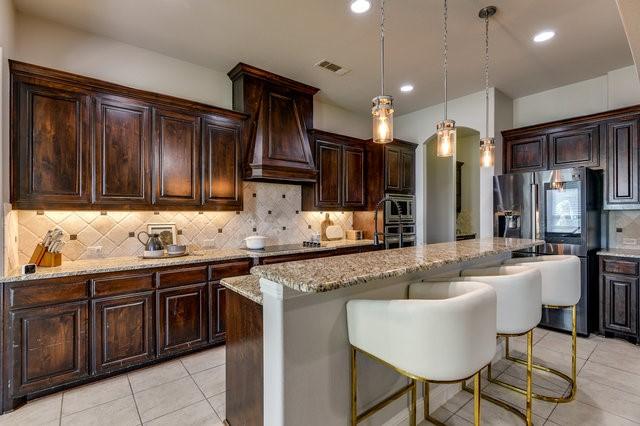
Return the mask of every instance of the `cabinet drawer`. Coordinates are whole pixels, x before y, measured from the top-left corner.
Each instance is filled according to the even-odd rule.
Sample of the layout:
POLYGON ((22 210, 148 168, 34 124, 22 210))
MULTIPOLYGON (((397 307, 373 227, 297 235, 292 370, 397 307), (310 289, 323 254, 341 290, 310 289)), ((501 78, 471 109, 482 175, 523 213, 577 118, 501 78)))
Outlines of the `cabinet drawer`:
POLYGON ((613 259, 603 259, 603 271, 605 272, 618 274, 629 275, 639 275, 639 265, 637 262, 633 261, 613 259))
POLYGON ((207 270, 207 266, 200 266, 196 267, 177 269, 160 272, 158 274, 159 287, 163 288, 191 284, 201 283, 206 282, 208 277, 207 270))
POLYGON ((49 280, 40 282, 28 283, 15 283, 11 284, 8 290, 9 308, 22 308, 34 306, 50 305, 86 299, 88 296, 87 285, 87 281, 76 278, 76 280, 49 280))
POLYGON ((147 274, 142 274, 97 278, 92 280, 91 291, 93 297, 100 297, 128 293, 147 290, 151 290, 154 288, 153 275, 152 273, 145 273, 147 274))
POLYGON ((244 275, 248 274, 251 267, 252 260, 249 259, 240 261, 213 265, 210 266, 210 276, 212 281, 216 281, 220 280, 224 278, 244 275))

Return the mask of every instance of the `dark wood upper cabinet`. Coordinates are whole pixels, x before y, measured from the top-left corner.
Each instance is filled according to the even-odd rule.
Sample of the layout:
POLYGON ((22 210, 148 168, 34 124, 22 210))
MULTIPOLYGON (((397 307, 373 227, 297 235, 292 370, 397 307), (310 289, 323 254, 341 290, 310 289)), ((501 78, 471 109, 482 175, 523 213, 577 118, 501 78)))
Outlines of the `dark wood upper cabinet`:
POLYGON ((91 98, 87 93, 70 85, 38 80, 28 76, 17 75, 13 77, 12 94, 11 125, 12 142, 11 200, 15 207, 24 209, 71 208, 91 202, 90 181, 91 183, 90 164, 91 140, 90 121, 91 98))
POLYGON ((505 170, 506 173, 510 173, 534 171, 547 170, 547 135, 537 135, 504 139, 504 147, 505 151, 507 168, 505 170))
POLYGON ((396 141, 395 143, 384 145, 384 193, 415 194, 415 153, 416 145, 405 142, 396 141))
MULTIPOLYGON (((242 208, 240 168, 242 163, 241 146, 244 114, 174 97, 134 89, 87 77, 10 60, 11 76, 11 201, 15 209, 179 209, 238 210, 242 208)), ((310 118, 300 112, 301 122, 292 121, 295 115, 282 116, 282 104, 274 101, 272 128, 297 122, 303 130, 310 118)), ((283 146, 289 143, 278 138, 272 157, 283 157, 283 146)), ((293 96, 298 111, 310 112, 309 104, 293 96)))
POLYGON ((154 204, 163 205, 194 207, 201 204, 200 190, 201 186, 201 157, 200 118, 197 116, 176 111, 155 109, 153 113, 153 121, 154 131, 153 138, 154 164, 154 204))
POLYGON ((88 307, 86 301, 81 301, 51 306, 23 309, 10 312, 8 326, 11 355, 11 362, 4 362, 11 367, 10 392, 13 396, 20 396, 46 389, 88 376, 88 307))
POLYGON ((405 193, 415 194, 415 152, 413 147, 409 149, 404 149, 401 154, 402 173, 401 176, 401 191, 405 193))
POLYGON ((626 120, 607 123, 607 130, 608 139, 607 148, 607 170, 605 174, 605 208, 612 209, 637 209, 640 202, 640 185, 638 153, 639 148, 638 133, 638 117, 631 117, 626 120))
POLYGON ((318 168, 318 174, 314 185, 303 185, 303 210, 356 210, 366 208, 366 188, 365 183, 366 173, 366 141, 359 139, 318 130, 313 130, 309 132, 311 144, 315 152, 315 162, 318 168))
POLYGON ((153 292, 146 292, 141 294, 118 296, 92 301, 92 319, 95 350, 94 349, 93 372, 98 373, 113 371, 152 360, 155 356, 153 312, 153 292))
POLYGON ((213 117, 205 117, 203 124, 204 178, 203 183, 203 203, 206 205, 210 204, 213 208, 242 210, 242 187, 241 172, 239 166, 241 159, 241 121, 224 119, 213 117))
POLYGON ((245 64, 240 63, 227 74, 233 82, 233 109, 250 115, 243 136, 243 167, 244 179, 263 180, 275 180, 297 182, 313 182, 317 174, 307 133, 313 122, 313 96, 318 89, 245 64))
POLYGON ((150 168, 151 130, 150 107, 146 104, 130 99, 104 96, 96 99, 95 117, 96 123, 95 138, 96 142, 95 151, 96 186, 95 191, 96 203, 103 205, 113 204, 122 206, 128 204, 149 205, 151 201, 151 183, 150 168))
POLYGON ((365 206, 366 201, 365 186, 365 151, 363 147, 357 146, 343 146, 343 174, 344 178, 343 197, 343 206, 350 207, 361 208, 365 206))
POLYGON ((589 126, 584 126, 574 129, 556 131, 549 134, 549 168, 561 168, 585 166, 586 167, 598 167, 600 164, 600 148, 601 144, 600 135, 600 126, 596 124, 589 126))

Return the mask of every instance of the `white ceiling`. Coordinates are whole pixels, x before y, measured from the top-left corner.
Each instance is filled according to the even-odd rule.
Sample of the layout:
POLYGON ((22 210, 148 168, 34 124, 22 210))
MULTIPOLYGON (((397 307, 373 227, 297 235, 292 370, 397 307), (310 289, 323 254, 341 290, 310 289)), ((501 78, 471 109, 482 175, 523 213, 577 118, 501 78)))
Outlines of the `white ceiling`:
MULTIPOLYGON (((322 99, 353 111, 364 112, 370 109, 370 99, 379 94, 378 6, 362 16, 350 13, 347 0, 49 0, 15 0, 17 10, 225 72, 229 71, 239 60, 320 88, 322 99), (353 70, 348 75, 339 77, 312 65, 325 58, 353 70)), ((498 6, 498 13, 493 19, 491 34, 492 85, 514 98, 602 75, 610 70, 634 64, 614 0, 449 0, 449 93, 450 99, 483 90, 483 22, 476 16, 481 7, 491 4, 498 6), (558 35, 545 45, 531 42, 533 34, 544 29, 554 29, 558 35)), ((397 115, 442 102, 442 0, 387 0, 386 38, 387 42, 387 92, 395 97, 397 115), (411 94, 400 94, 399 86, 406 82, 412 82, 416 88, 411 94)))

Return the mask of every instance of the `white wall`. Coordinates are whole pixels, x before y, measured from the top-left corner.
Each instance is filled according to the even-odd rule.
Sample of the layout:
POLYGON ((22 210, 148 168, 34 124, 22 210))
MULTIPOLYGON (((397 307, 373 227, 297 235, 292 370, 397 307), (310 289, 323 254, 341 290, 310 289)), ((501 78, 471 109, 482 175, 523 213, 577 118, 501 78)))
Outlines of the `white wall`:
POLYGON ((457 141, 456 156, 456 160, 464 163, 461 169, 461 210, 470 214, 471 218, 471 230, 477 234, 480 228, 480 195, 481 191, 479 177, 481 172, 480 166, 479 138, 478 134, 472 134, 459 137, 457 141))
POLYGON ((358 138, 367 139, 372 138, 372 122, 369 114, 359 114, 352 112, 331 104, 321 102, 314 97, 314 128, 358 138))
POLYGON ((513 127, 519 127, 599 112, 637 104, 640 104, 640 84, 635 66, 631 66, 611 71, 602 76, 519 98, 513 100, 513 127))
MULTIPOLYGON (((426 183, 427 175, 425 171, 427 158, 423 143, 434 134, 436 123, 443 119, 443 105, 440 104, 397 117, 394 126, 395 134, 398 138, 419 144, 416 154, 417 161, 416 168, 417 235, 419 243, 424 242, 427 234, 426 229, 430 224, 426 221, 426 209, 431 208, 426 202, 426 183)), ((449 118, 455 120, 458 127, 467 127, 479 131, 482 138, 485 134, 485 93, 482 91, 449 101, 448 106, 449 118)), ((479 237, 491 237, 493 225, 492 212, 493 198, 492 183, 493 169, 482 168, 480 175, 480 207, 481 211, 479 237)), ((489 136, 494 136, 495 104, 495 90, 491 89, 489 99, 489 136)))
MULTIPOLYGON (((429 207, 425 210, 424 218, 427 224, 437 224, 437 226, 428 226, 424 228, 426 233, 425 242, 429 244, 451 241, 455 238, 455 226, 456 222, 455 207, 455 157, 439 158, 436 153, 436 138, 432 136, 422 147, 426 154, 425 170, 426 178, 424 195, 425 199, 424 204, 429 207)), ((417 220, 418 228, 421 221, 417 220)))

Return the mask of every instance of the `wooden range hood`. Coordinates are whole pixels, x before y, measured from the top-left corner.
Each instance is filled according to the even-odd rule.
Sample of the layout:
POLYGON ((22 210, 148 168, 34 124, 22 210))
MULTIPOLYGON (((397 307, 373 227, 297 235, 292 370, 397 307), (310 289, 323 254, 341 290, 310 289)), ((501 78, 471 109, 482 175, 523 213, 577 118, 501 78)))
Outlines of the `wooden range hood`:
POLYGON ((315 182, 317 171, 315 166, 307 132, 313 125, 313 96, 320 90, 315 88, 240 62, 227 74, 233 83, 233 109, 247 114, 251 117, 247 120, 243 138, 243 177, 247 180, 282 181, 299 183, 306 182, 315 182))

